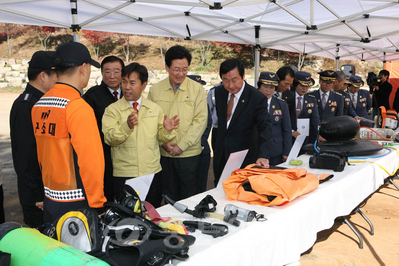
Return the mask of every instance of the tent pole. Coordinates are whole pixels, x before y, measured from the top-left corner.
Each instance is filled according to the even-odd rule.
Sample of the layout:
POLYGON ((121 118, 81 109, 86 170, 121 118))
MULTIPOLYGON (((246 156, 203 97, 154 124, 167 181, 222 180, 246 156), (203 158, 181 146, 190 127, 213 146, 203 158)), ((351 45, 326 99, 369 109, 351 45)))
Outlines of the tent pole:
POLYGON ((79 42, 79 37, 80 27, 78 23, 77 10, 77 0, 70 0, 71 6, 72 23, 71 28, 73 32, 73 41, 75 42, 79 42))
POLYGON ((256 45, 254 46, 255 50, 255 63, 254 61, 255 67, 255 71, 254 76, 255 74, 254 83, 254 87, 258 86, 257 85, 259 75, 260 59, 260 52, 261 48, 259 44, 259 37, 260 25, 255 25, 255 35, 256 45))
POLYGON ((338 71, 338 60, 340 59, 339 54, 339 44, 337 44, 336 51, 336 59, 335 57, 336 60, 335 71, 338 71))

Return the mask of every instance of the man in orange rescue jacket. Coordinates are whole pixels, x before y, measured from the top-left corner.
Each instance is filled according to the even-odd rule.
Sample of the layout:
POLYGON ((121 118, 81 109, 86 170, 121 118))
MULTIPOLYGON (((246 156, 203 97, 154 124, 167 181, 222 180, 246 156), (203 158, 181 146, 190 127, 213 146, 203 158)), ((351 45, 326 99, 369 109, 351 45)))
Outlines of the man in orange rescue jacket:
POLYGON ((100 67, 99 63, 91 59, 90 54, 86 47, 82 44, 74 42, 69 42, 61 45, 57 48, 54 61, 59 79, 55 86, 36 103, 32 110, 32 120, 37 146, 39 164, 41 168, 45 194, 44 205, 44 222, 50 222, 54 221, 66 212, 80 208, 91 207, 101 214, 105 200, 103 189, 104 167, 104 160, 101 141, 93 109, 81 98, 82 89, 87 86, 91 71, 91 66, 100 67))

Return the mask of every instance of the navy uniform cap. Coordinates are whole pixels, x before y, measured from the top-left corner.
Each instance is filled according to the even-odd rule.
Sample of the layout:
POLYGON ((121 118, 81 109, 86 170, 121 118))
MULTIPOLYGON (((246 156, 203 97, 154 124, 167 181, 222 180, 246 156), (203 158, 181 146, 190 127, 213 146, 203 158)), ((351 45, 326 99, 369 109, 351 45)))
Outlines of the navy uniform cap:
POLYGON ((186 76, 193 80, 203 85, 206 85, 206 82, 203 80, 202 79, 201 75, 188 75, 186 76))
POLYGON ((337 75, 338 76, 336 72, 332 70, 324 70, 326 71, 318 72, 319 76, 320 74, 320 79, 324 81, 335 81, 337 79, 337 75))
POLYGON ((33 68, 54 69, 55 65, 54 62, 54 58, 55 52, 53 51, 38 51, 33 54, 31 59, 29 62, 29 67, 32 68, 33 68))
POLYGON ((269 85, 277 87, 279 83, 279 81, 276 73, 272 72, 261 72, 260 77, 259 75, 259 80, 262 84, 267 85, 269 85))
POLYGON ((100 68, 100 64, 96 61, 92 59, 88 50, 86 46, 80 43, 76 42, 69 42, 61 44, 56 50, 55 55, 55 64, 57 68, 65 68, 79 66, 85 63, 89 63, 97 68, 100 68))
POLYGON ((348 83, 356 87, 361 87, 365 84, 364 83, 361 77, 356 75, 353 75, 349 77, 349 79, 348 83))
POLYGON ((311 79, 311 74, 307 72, 303 71, 298 71, 297 73, 296 71, 295 79, 297 82, 304 86, 308 86, 309 87, 314 85, 315 83, 314 79, 312 77, 311 79))

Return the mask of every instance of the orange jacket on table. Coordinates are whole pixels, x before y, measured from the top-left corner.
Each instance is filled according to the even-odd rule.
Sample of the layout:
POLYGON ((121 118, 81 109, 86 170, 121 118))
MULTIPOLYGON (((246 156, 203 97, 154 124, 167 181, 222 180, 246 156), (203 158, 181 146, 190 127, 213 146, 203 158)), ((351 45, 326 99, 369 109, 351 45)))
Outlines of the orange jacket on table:
POLYGON ((240 169, 233 171, 231 176, 223 182, 223 187, 228 200, 235 200, 258 205, 269 206, 282 205, 289 202, 302 195, 310 192, 316 189, 319 183, 319 179, 316 174, 308 173, 306 169, 301 168, 287 169, 282 170, 274 169, 270 169, 250 168, 254 165, 249 165, 244 169, 240 169), (249 182, 253 191, 246 191, 242 185, 249 182), (269 200, 267 196, 275 196, 275 199, 269 200))
POLYGON ((91 208, 101 208, 106 200, 103 193, 104 161, 103 151, 95 117, 92 108, 82 99, 78 90, 66 84, 58 83, 41 98, 32 109, 32 121, 37 144, 38 158, 42 173, 43 182, 45 189, 45 196, 49 199, 56 202, 71 202, 86 201, 91 208))

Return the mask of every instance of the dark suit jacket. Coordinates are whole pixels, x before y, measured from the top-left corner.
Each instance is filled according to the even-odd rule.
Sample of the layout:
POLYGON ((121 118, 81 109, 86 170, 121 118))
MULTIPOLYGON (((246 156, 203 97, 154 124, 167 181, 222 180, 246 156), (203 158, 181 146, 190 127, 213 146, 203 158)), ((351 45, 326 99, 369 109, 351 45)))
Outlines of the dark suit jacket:
MULTIPOLYGON (((303 97, 303 106, 300 114, 298 118, 309 118, 310 120, 309 136, 305 142, 308 143, 312 143, 316 140, 317 134, 317 130, 318 124, 319 126, 321 122, 318 113, 318 109, 316 100, 315 96, 310 94, 311 93, 306 93, 303 97)), ((297 132, 297 119, 295 115, 292 120, 292 129, 297 132)))
POLYGON ((318 112, 320 119, 321 122, 325 120, 330 117, 338 116, 342 116, 343 114, 343 109, 344 105, 343 100, 343 96, 340 94, 332 90, 330 91, 324 111, 323 109, 320 94, 320 89, 315 91, 308 93, 316 97, 317 102, 318 106, 318 112))
POLYGON ((344 100, 344 106, 343 115, 348 115, 352 117, 356 117, 357 115, 354 109, 354 107, 351 103, 351 101, 349 93, 345 90, 340 90, 336 92, 340 93, 343 96, 344 100))
POLYGON ((208 104, 208 115, 207 126, 202 136, 201 137, 201 146, 203 147, 201 155, 202 154, 210 154, 210 147, 208 142, 208 138, 212 127, 212 114, 208 104))
POLYGON ((103 82, 99 85, 95 86, 91 88, 82 96, 85 101, 93 108, 95 115, 103 146, 104 153, 105 159, 105 171, 111 171, 113 170, 111 158, 111 152, 110 147, 104 141, 104 136, 102 130, 102 118, 106 107, 115 102, 116 101, 114 97, 110 92, 106 84, 103 82))
POLYGON ((226 162, 230 154, 241 150, 250 149, 241 167, 244 167, 251 163, 255 163, 258 158, 270 158, 271 141, 272 137, 271 125, 267 108, 267 98, 259 91, 246 83, 245 84, 243 91, 232 117, 228 128, 226 128, 227 124, 227 100, 229 93, 223 86, 216 87, 215 92, 216 107, 218 119, 218 130, 214 153, 214 164, 216 176, 214 177, 218 180, 222 172, 226 162))
POLYGON ((288 105, 285 101, 274 96, 272 96, 269 109, 269 114, 271 122, 272 128, 273 137, 272 142, 271 157, 281 156, 284 155, 288 156, 292 146, 292 142, 291 121, 289 113, 288 105))
MULTIPOLYGON (((370 95, 368 91, 364 90, 359 90, 357 99, 356 108, 355 107, 351 100, 351 103, 352 107, 355 111, 357 115, 357 116, 362 117, 369 119, 370 119, 368 112, 371 108, 372 107, 372 103, 370 95)), ((370 123, 365 122, 361 122, 360 125, 362 126, 366 126, 371 127, 370 123)))
POLYGON ((373 92, 373 96, 374 104, 373 106, 378 108, 381 106, 383 106, 387 109, 385 110, 390 110, 389 98, 392 90, 392 85, 387 81, 379 85, 379 90, 374 90, 373 92))
POLYGON ((296 115, 295 108, 296 110, 295 103, 295 92, 290 91, 292 90, 288 90, 283 93, 282 94, 282 99, 285 100, 288 106, 290 117, 292 117, 296 115))

